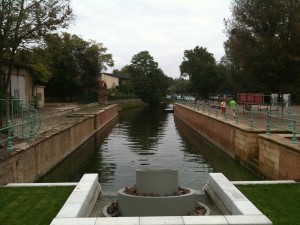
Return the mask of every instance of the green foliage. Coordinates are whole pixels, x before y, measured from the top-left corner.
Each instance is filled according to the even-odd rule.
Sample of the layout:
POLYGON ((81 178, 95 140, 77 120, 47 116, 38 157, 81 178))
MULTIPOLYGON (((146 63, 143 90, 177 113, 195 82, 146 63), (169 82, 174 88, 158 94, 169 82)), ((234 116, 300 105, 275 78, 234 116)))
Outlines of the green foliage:
POLYGON ((17 52, 15 62, 18 64, 22 64, 28 66, 30 72, 32 76, 34 83, 39 84, 43 84, 47 83, 52 76, 52 71, 49 63, 50 61, 50 56, 44 49, 36 47, 31 48, 33 49, 22 49, 18 51, 17 52))
POLYGON ((229 39, 225 42, 226 60, 228 65, 232 73, 232 80, 237 88, 243 88, 244 91, 249 91, 276 92, 281 91, 285 93, 291 93, 299 96, 300 92, 296 85, 300 83, 300 31, 299 27, 300 19, 300 1, 272 0, 268 1, 246 0, 234 0, 232 4, 232 18, 225 21, 226 31, 229 39))
POLYGON ((208 52, 206 48, 197 46, 193 49, 184 51, 184 56, 183 61, 180 66, 181 76, 185 77, 189 77, 192 92, 206 94, 210 93, 217 92, 219 85, 219 80, 218 71, 215 59, 212 54, 208 52))
POLYGON ((46 55, 50 56, 49 62, 53 75, 46 85, 47 96, 71 98, 78 95, 78 92, 87 92, 95 88, 98 76, 102 70, 105 70, 109 66, 113 66, 112 55, 106 53, 107 49, 101 43, 97 43, 94 41, 86 41, 75 35, 72 35, 68 33, 64 33, 60 36, 56 34, 47 36, 46 41, 46 48, 43 50, 46 55))
POLYGON ((17 1, 11 0, 2 0, 0 6, 0 59, 8 62, 9 69, 4 88, 6 90, 10 81, 11 71, 14 64, 16 54, 19 49, 28 48, 35 44, 42 41, 44 36, 60 28, 66 28, 73 19, 74 18, 70 6, 70 0, 53 1, 47 0, 42 0, 38 1, 32 0, 17 1))
POLYGON ((152 57, 148 51, 142 51, 132 57, 131 63, 128 68, 129 73, 132 79, 133 88, 135 92, 144 102, 152 104, 156 104, 160 103, 161 99, 167 94, 167 78, 164 74, 162 70, 158 67, 158 63, 154 61, 153 57, 152 57))
POLYGON ((187 93, 191 92, 190 89, 190 81, 181 77, 181 78, 176 79, 171 82, 173 83, 169 86, 168 93, 171 94, 176 94, 187 93))

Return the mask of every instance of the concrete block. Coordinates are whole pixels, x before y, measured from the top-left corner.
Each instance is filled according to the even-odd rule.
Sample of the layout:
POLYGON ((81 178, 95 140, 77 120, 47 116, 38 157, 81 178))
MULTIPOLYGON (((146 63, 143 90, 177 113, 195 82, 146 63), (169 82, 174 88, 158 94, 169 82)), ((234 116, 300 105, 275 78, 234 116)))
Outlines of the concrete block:
POLYGON ((238 215, 234 216, 225 216, 226 220, 227 220, 229 225, 272 225, 272 222, 264 215, 238 215))
POLYGON ((224 216, 184 216, 182 217, 185 225, 200 225, 198 224, 205 225, 228 225, 228 223, 224 216))
POLYGON ((209 177, 214 180, 229 180, 221 173, 209 173, 209 177))
POLYGON ((183 225, 185 224, 182 217, 180 216, 175 216, 165 217, 159 216, 161 217, 140 217, 140 225, 174 225, 183 225))
POLYGON ((73 191, 72 193, 67 200, 66 203, 82 203, 87 199, 88 193, 89 192, 83 191, 73 191))
POLYGON ((96 221, 96 218, 55 218, 51 223, 50 225, 95 225, 96 221))
POLYGON ((94 189, 94 183, 92 182, 79 182, 79 183, 76 187, 74 191, 94 191, 90 189, 94 189))
POLYGON ((56 217, 59 218, 73 218, 78 217, 79 213, 80 214, 82 206, 82 203, 65 203, 64 205, 59 212, 56 217))
POLYGON ((80 182, 95 182, 95 180, 98 180, 98 174, 84 174, 82 178, 81 177, 80 182))
POLYGON ((263 215, 255 206, 254 204, 247 200, 245 201, 235 201, 232 207, 232 214, 235 215, 263 215))
POLYGON ((57 215, 58 218, 67 217, 65 218, 82 217, 89 216, 93 208, 100 191, 100 186, 98 182, 98 174, 85 174, 82 178, 69 197, 60 211, 57 215))
MULTIPOLYGON (((138 217, 103 217, 101 218, 97 218, 95 225, 139 225, 140 223, 140 218, 138 217)), ((74 225, 76 224, 71 224, 74 225)))

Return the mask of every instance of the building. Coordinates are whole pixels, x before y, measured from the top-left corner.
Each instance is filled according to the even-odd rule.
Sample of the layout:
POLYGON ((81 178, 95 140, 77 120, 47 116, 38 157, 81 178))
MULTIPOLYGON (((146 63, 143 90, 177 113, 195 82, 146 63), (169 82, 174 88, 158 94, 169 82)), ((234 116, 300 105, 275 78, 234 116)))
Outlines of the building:
POLYGON ((100 80, 105 82, 107 86, 107 89, 110 89, 115 88, 121 84, 121 83, 127 81, 125 80, 129 80, 131 79, 125 76, 119 75, 108 73, 101 73, 100 76, 100 80))
POLYGON ((38 107, 43 107, 44 105, 44 87, 42 86, 34 86, 32 77, 29 71, 29 68, 25 66, 19 65, 17 65, 13 68, 11 73, 10 84, 7 88, 7 90, 4 90, 5 84, 7 77, 9 67, 3 63, 0 62, 0 90, 3 92, 10 93, 11 97, 22 100, 23 104, 27 104, 31 103, 34 99, 37 101, 38 107))

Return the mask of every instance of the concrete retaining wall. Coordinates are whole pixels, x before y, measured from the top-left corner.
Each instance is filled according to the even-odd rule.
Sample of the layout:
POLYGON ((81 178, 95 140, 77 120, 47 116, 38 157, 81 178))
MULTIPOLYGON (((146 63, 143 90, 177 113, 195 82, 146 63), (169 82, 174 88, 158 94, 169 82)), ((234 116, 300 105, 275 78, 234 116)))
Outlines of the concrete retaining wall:
POLYGON ((250 160, 259 155, 258 146, 258 135, 266 131, 261 130, 251 129, 249 127, 242 124, 236 125, 234 121, 224 121, 224 119, 219 116, 205 114, 182 105, 175 104, 174 109, 174 115, 184 122, 218 147, 232 157, 246 162, 250 160))
POLYGON ((176 103, 174 109, 174 115, 180 119, 204 137, 210 141, 233 158, 241 161, 246 164, 254 158, 259 159, 258 172, 263 176, 268 179, 300 180, 300 143, 295 144, 291 144, 291 134, 282 134, 274 133, 269 136, 265 134, 265 130, 254 129, 242 124, 235 125, 235 121, 224 121, 222 117, 217 117, 213 114, 209 115, 176 103))
POLYGON ((33 182, 45 174, 56 165, 64 159, 92 136, 97 131, 102 128, 118 115, 118 105, 112 105, 93 115, 89 114, 73 115, 76 116, 73 122, 48 131, 40 135, 36 139, 33 143, 22 143, 18 146, 14 146, 18 151, 14 152, 6 159, 0 162, 0 185, 4 185, 11 183, 33 182))
POLYGON ((260 135, 259 147, 260 151, 259 160, 259 165, 260 173, 269 179, 279 179, 290 180, 288 179, 296 180, 300 181, 300 143, 294 144, 291 143, 291 135, 283 134, 274 134, 269 136, 265 135, 260 135))

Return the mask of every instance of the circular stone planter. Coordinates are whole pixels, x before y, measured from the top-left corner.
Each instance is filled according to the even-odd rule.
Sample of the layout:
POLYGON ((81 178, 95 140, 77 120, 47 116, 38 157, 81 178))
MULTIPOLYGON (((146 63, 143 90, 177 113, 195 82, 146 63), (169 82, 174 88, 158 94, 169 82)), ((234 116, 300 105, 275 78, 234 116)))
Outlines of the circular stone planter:
MULTIPOLYGON (((206 216, 210 215, 210 211, 211 212, 209 207, 204 204, 200 202, 196 202, 196 206, 203 206, 201 207, 205 208, 206 211, 204 215, 202 216, 206 216)), ((103 209, 103 211, 102 211, 104 216, 107 217, 111 217, 111 215, 107 212, 107 208, 108 208, 110 204, 106 205, 103 209)))
MULTIPOLYGON (((178 180, 178 170, 172 169, 153 169, 151 170, 147 169, 145 170, 136 170, 136 191, 134 195, 124 191, 126 188, 118 190, 118 211, 119 215, 124 217, 139 216, 183 216, 195 211, 195 208, 200 205, 206 209, 206 216, 211 212, 208 207, 201 203, 196 202, 196 195, 194 190, 189 188, 183 187, 189 192, 179 195, 173 195, 179 189, 178 180), (151 196, 146 194, 156 194, 151 196)), ((103 210, 104 215, 108 215, 106 206, 103 210)))
POLYGON ((189 193, 178 196, 149 197, 145 196, 137 196, 124 193, 124 189, 119 190, 118 195, 118 207, 120 215, 125 216, 170 216, 187 215, 191 211, 195 210, 195 204, 196 200, 195 191, 191 189, 185 188, 191 191, 189 193))

